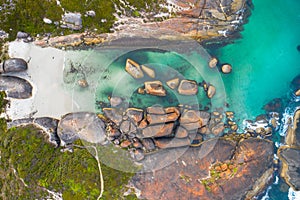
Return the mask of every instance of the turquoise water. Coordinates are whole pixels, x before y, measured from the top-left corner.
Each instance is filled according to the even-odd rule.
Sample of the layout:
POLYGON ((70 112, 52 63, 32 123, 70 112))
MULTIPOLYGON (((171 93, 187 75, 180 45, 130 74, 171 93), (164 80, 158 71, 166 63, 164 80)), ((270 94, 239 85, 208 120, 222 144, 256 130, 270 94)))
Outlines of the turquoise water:
POLYGON ((300 73, 300 52, 298 52, 296 47, 300 44, 300 1, 296 0, 253 0, 254 9, 248 23, 244 27, 242 34, 242 38, 214 52, 221 62, 227 62, 233 65, 233 73, 229 75, 224 75, 223 80, 225 85, 228 101, 232 109, 242 118, 252 118, 263 112, 262 106, 274 98, 279 97, 287 93, 291 81, 296 75, 300 73))
MULTIPOLYGON (((246 118, 251 119, 260 114, 264 113, 263 106, 271 100, 278 97, 289 98, 288 94, 291 93, 290 86, 292 79, 300 73, 300 52, 297 51, 297 47, 300 43, 300 1, 296 0, 253 0, 254 9, 248 23, 244 26, 244 30, 241 34, 242 38, 237 40, 232 44, 228 45, 212 52, 222 61, 230 63, 233 67, 233 74, 222 76, 226 90, 227 100, 229 102, 231 109, 235 111, 238 117, 242 119, 246 118)), ((267 194, 261 199, 282 200, 288 199, 288 188, 280 178, 277 184, 274 183, 268 190, 267 194)), ((288 104, 292 107, 296 104, 288 104)))
MULTIPOLYGON (((233 72, 227 75, 221 74, 208 68, 207 63, 209 56, 205 51, 197 52, 200 47, 195 46, 193 51, 184 55, 173 51, 159 51, 141 48, 125 50, 119 49, 102 49, 86 51, 84 60, 78 55, 83 55, 81 51, 71 55, 77 58, 78 62, 82 62, 82 67, 88 68, 91 72, 84 74, 90 85, 89 89, 91 94, 95 94, 93 103, 101 101, 108 102, 107 97, 112 95, 128 97, 130 103, 137 107, 143 107, 155 104, 168 105, 176 105, 182 102, 193 104, 195 100, 180 96, 176 92, 168 91, 172 98, 158 98, 147 95, 141 96, 136 93, 137 89, 143 85, 143 81, 148 80, 148 78, 138 81, 129 76, 124 70, 126 58, 131 58, 139 63, 148 65, 157 71, 158 79, 165 81, 177 76, 195 80, 200 83, 203 79, 213 84, 218 88, 216 96, 210 103, 216 107, 224 107, 224 101, 228 102, 231 110, 235 111, 237 119, 254 119, 257 115, 265 113, 263 106, 274 98, 289 98, 291 80, 300 73, 300 52, 296 50, 300 42, 300 0, 253 0, 254 8, 248 22, 241 33, 242 37, 233 43, 218 49, 211 50, 211 53, 218 57, 221 63, 230 63, 233 67, 233 72)), ((278 183, 274 183, 262 199, 283 200, 288 199, 288 187, 279 179, 278 183)), ((196 99, 203 106, 209 103, 204 93, 200 92, 196 99)), ((280 141, 280 136, 276 133, 275 139, 280 141)), ((69 85, 75 85, 73 80, 69 85)), ((80 90, 76 85, 74 90, 80 90)), ((164 48, 156 47, 160 50, 164 48)))

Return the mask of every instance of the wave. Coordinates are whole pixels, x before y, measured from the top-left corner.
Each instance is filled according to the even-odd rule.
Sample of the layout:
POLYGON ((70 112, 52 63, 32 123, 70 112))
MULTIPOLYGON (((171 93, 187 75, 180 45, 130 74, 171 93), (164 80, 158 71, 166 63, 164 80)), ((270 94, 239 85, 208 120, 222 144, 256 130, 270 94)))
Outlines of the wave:
POLYGON ((289 188, 288 197, 289 200, 300 200, 300 191, 295 191, 291 188, 289 188))
POLYGON ((269 193, 269 192, 272 188, 272 186, 269 186, 266 191, 265 195, 263 196, 262 196, 261 200, 270 200, 269 193))
POLYGON ((283 114, 282 115, 281 123, 279 124, 281 124, 279 130, 280 131, 278 131, 281 136, 285 136, 288 129, 289 125, 293 123, 293 118, 295 111, 299 109, 300 107, 300 106, 297 107, 292 105, 290 106, 285 108, 285 110, 283 114))

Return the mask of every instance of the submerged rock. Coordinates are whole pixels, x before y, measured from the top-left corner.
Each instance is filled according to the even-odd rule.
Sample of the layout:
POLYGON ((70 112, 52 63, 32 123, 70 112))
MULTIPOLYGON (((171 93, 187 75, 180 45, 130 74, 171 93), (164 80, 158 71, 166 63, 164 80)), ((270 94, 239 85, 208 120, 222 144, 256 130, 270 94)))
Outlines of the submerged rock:
POLYGON ((157 96, 166 96, 166 90, 164 89, 161 81, 149 81, 144 83, 145 85, 145 90, 147 94, 149 94, 157 96))
POLYGON ((84 88, 88 87, 88 83, 86 79, 82 79, 78 80, 78 85, 83 88, 84 88))
POLYGON ((3 66, 4 67, 0 69, 0 73, 2 70, 4 73, 13 72, 18 72, 27 70, 28 68, 27 62, 24 59, 20 58, 11 58, 9 59, 4 61, 3 66))
POLYGON ((179 78, 175 78, 173 79, 172 79, 166 82, 167 86, 174 90, 175 89, 178 87, 179 83, 179 78))
POLYGON ((178 89, 178 93, 184 95, 196 95, 198 92, 198 86, 196 81, 186 80, 182 80, 179 85, 178 89))
POLYGON ((143 78, 144 76, 144 74, 142 70, 141 69, 140 65, 134 61, 130 59, 127 59, 125 69, 127 72, 128 73, 133 77, 137 79, 143 78))
POLYGON ((110 104, 112 107, 116 107, 123 103, 123 99, 120 97, 112 96, 114 97, 111 97, 109 98, 110 104))
POLYGON ((0 76, 0 90, 5 91, 6 91, 8 97, 19 99, 23 99, 30 98, 32 95, 32 91, 33 89, 31 84, 27 81, 18 77, 8 76, 0 76))
POLYGON ((103 121, 94 113, 86 112, 78 112, 76 113, 70 113, 63 116, 60 121, 58 125, 58 130, 57 128, 58 135, 61 141, 66 144, 70 144, 79 139, 92 143, 102 143, 104 142, 106 138, 105 133, 105 125, 103 121))
POLYGON ((152 69, 144 65, 141 65, 142 70, 150 77, 153 78, 155 78, 155 71, 152 69))
POLYGON ((274 99, 268 103, 263 107, 267 112, 281 112, 281 111, 283 108, 283 104, 282 99, 278 98, 276 98, 274 99))

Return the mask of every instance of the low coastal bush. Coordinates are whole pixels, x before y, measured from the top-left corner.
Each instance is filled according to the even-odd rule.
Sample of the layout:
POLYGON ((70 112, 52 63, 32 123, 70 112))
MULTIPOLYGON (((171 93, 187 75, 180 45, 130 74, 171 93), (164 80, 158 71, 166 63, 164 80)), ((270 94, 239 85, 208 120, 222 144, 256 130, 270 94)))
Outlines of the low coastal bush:
MULTIPOLYGON (((73 152, 65 151, 61 148, 55 148, 52 144, 48 142, 48 136, 42 131, 31 125, 6 129, 6 121, 2 118, 0 121, 1 128, 0 133, 0 177, 1 199, 43 199, 51 197, 50 192, 61 193, 64 200, 83 199, 97 199, 100 193, 100 181, 99 172, 96 160, 90 152, 83 148, 74 148, 73 152)), ((101 164, 102 172, 104 177, 105 189, 103 195, 103 199, 137 199, 133 196, 123 197, 128 181, 134 174, 121 172, 110 168, 101 164)), ((3 112, 6 104, 5 93, 1 91, 0 98, 1 111, 3 112)), ((82 146, 81 141, 75 143, 82 146)))
POLYGON ((14 40, 18 31, 23 31, 29 33, 33 36, 40 34, 42 35, 48 33, 54 35, 65 35, 76 32, 91 31, 97 33, 106 33, 110 32, 113 25, 116 20, 114 14, 117 13, 116 7, 121 8, 126 11, 126 15, 136 17, 140 16, 140 11, 149 11, 153 12, 161 9, 159 5, 165 0, 156 1, 154 0, 147 0, 143 1, 137 0, 128 0, 126 5, 122 4, 119 0, 92 0, 88 1, 74 0, 71 1, 67 0, 60 0, 60 5, 58 5, 56 0, 11 0, 10 3, 3 1, 0 5, 2 9, 0 13, 0 28, 9 34, 9 40, 14 40), (64 13, 65 12, 75 12, 80 13, 82 17, 83 29, 76 31, 61 28, 59 25, 55 25, 54 22, 60 22, 64 13), (92 10, 95 12, 95 16, 87 16, 86 12, 92 10), (50 19, 53 23, 52 24, 48 24, 43 21, 44 18, 50 19), (135 7, 135 11, 131 11, 131 7, 135 7))

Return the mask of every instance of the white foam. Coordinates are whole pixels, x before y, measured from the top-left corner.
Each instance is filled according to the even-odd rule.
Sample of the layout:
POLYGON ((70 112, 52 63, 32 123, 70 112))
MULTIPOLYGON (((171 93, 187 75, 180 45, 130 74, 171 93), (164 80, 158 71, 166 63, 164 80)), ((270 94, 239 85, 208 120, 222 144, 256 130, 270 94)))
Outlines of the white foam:
POLYGON ((291 188, 289 188, 288 196, 289 200, 300 200, 300 191, 295 191, 291 188))
POLYGON ((275 146, 278 148, 282 146, 283 144, 279 142, 275 142, 275 146))
POLYGON ((279 182, 279 177, 277 176, 275 176, 275 180, 274 183, 276 186, 279 182))
POLYGON ((270 200, 269 194, 269 190, 270 191, 272 187, 270 185, 267 189, 266 194, 260 199, 263 200, 270 200))
POLYGON ((284 112, 281 121, 282 122, 280 127, 279 129, 279 133, 281 136, 285 136, 287 132, 289 125, 292 125, 293 123, 293 117, 296 110, 300 108, 300 107, 293 108, 289 107, 287 107, 284 112), (289 123, 290 122, 292 123, 289 123))
POLYGON ((254 130, 257 128, 266 128, 269 124, 265 122, 261 121, 254 122, 252 123, 247 120, 243 120, 243 125, 246 129, 247 128, 254 130))

